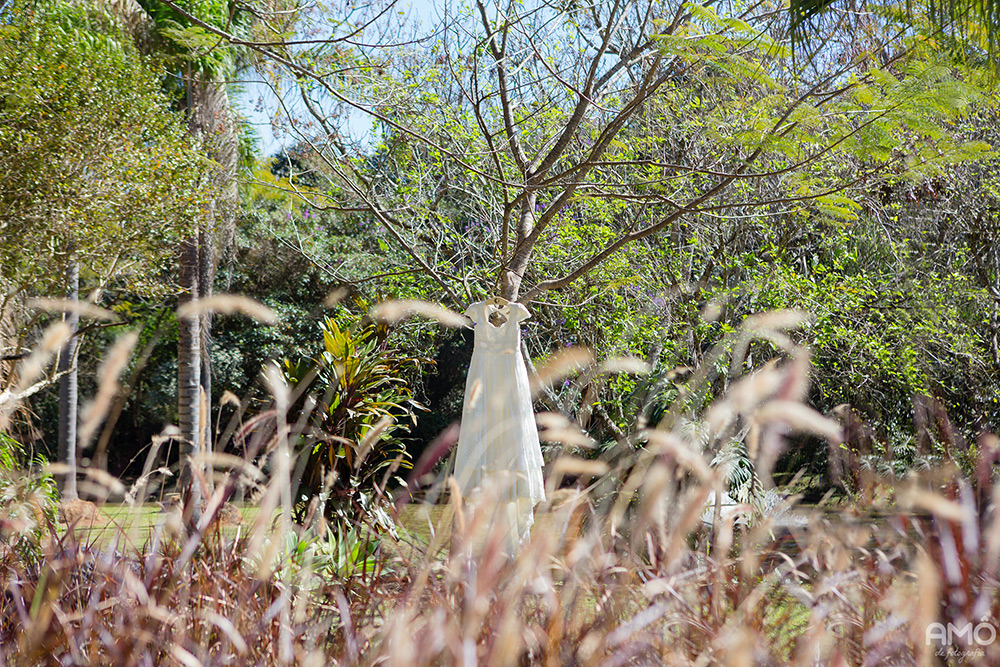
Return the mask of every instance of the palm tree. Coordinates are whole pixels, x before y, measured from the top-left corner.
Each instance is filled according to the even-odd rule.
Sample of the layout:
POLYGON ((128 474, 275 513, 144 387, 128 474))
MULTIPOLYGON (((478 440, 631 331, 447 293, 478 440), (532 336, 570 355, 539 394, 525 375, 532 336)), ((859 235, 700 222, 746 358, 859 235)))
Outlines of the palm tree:
MULTIPOLYGON (((179 252, 179 276, 182 292, 181 303, 211 296, 216 267, 215 243, 218 234, 233 229, 238 196, 236 178, 238 155, 235 122, 225 82, 235 74, 236 62, 232 47, 215 41, 206 46, 203 30, 190 24, 183 14, 159 0, 139 0, 151 20, 159 50, 167 54, 181 76, 184 88, 182 102, 188 121, 188 131, 205 146, 206 154, 217 164, 216 185, 224 196, 214 203, 181 246, 179 252)), ((210 416, 201 409, 212 405, 210 341, 211 314, 181 318, 178 339, 178 417, 181 436, 189 452, 199 452, 211 447, 210 416)), ((230 0, 215 0, 199 5, 199 18, 217 25, 229 25, 236 13, 235 4, 230 0)), ((190 470, 186 468, 181 482, 190 482, 190 470)), ((191 491, 197 500, 200 489, 192 487, 191 491)))
MULTIPOLYGON (((178 250, 178 274, 181 291, 180 304, 211 296, 216 267, 215 238, 233 229, 238 195, 236 178, 238 147, 235 124, 226 84, 235 72, 237 63, 232 47, 215 41, 207 46, 203 31, 189 22, 175 7, 185 10, 189 2, 165 3, 158 0, 102 0, 105 9, 120 18, 140 48, 163 58, 183 86, 179 101, 187 117, 188 130, 203 146, 207 156, 217 164, 215 186, 223 194, 196 222, 178 250)), ((211 314, 180 318, 178 340, 178 417, 183 454, 203 451, 210 443, 210 419, 201 406, 211 406, 211 359, 209 351, 211 314)), ((199 18, 218 25, 232 26, 234 16, 238 16, 233 0, 214 0, 198 4, 199 18)), ((182 474, 182 483, 190 483, 191 471, 186 466, 182 474)), ((197 499, 200 489, 191 488, 197 499)))

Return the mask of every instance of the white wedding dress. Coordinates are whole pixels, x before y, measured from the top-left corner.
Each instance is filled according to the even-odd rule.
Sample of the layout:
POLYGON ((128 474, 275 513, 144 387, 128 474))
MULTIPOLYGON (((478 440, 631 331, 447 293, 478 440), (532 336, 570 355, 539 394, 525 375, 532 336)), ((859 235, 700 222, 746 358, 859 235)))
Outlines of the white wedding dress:
POLYGON ((488 495, 499 503, 499 509, 505 511, 516 541, 526 538, 533 519, 532 506, 544 499, 543 465, 527 372, 520 345, 520 323, 531 315, 521 303, 511 303, 503 307, 477 301, 464 312, 474 323, 475 339, 464 398, 461 428, 455 456, 455 475, 464 495, 488 495), (491 323, 490 316, 495 312, 507 319, 498 325, 491 323))

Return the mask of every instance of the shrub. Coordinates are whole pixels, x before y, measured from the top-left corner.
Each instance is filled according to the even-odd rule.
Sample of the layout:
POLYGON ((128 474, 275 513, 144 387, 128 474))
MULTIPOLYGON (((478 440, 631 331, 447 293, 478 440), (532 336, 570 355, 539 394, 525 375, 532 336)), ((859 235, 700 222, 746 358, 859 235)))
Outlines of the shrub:
POLYGON ((416 412, 423 407, 415 400, 405 376, 408 369, 418 366, 422 360, 404 356, 390 345, 388 327, 368 320, 357 320, 343 329, 333 318, 327 318, 322 325, 324 349, 316 359, 284 363, 284 374, 297 399, 289 421, 305 423, 296 445, 305 462, 296 495, 296 518, 301 521, 318 508, 338 533, 343 534, 360 520, 378 530, 393 530, 393 523, 387 512, 386 487, 398 469, 411 467, 402 437, 416 421, 416 412))
POLYGON ((39 557, 39 545, 44 531, 53 525, 56 519, 57 486, 52 475, 45 471, 48 462, 39 454, 31 462, 25 461, 25 452, 20 442, 7 434, 0 432, 0 507, 4 508, 0 520, 0 549, 13 549, 23 557, 33 561, 39 557))

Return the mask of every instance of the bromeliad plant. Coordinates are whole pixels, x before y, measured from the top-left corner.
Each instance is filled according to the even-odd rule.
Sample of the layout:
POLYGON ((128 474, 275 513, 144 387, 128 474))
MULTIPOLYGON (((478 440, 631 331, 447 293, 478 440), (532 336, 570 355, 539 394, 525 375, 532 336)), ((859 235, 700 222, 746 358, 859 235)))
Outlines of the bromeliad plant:
POLYGON ((407 356, 390 346, 388 326, 363 318, 343 328, 331 317, 322 324, 324 350, 315 360, 284 361, 284 375, 298 398, 291 415, 292 423, 304 424, 298 439, 298 450, 305 463, 294 494, 296 519, 302 521, 315 512, 321 512, 338 535, 363 523, 378 531, 395 531, 387 510, 386 487, 398 469, 411 467, 410 458, 401 439, 416 422, 416 412, 425 408, 413 398, 413 392, 405 376, 428 360, 407 356))

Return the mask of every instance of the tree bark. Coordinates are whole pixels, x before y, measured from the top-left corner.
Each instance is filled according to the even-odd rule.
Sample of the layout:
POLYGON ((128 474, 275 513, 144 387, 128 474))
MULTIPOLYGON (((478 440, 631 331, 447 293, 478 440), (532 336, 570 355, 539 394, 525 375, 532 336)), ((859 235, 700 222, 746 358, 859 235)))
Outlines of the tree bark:
MULTIPOLYGON (((78 498, 76 479, 77 469, 78 375, 76 361, 76 354, 78 342, 77 335, 79 327, 79 312, 74 310, 66 313, 65 320, 70 328, 71 334, 60 354, 58 369, 61 375, 59 382, 59 412, 58 455, 59 461, 67 465, 68 470, 61 480, 61 491, 64 499, 71 500, 78 498)), ((79 302, 79 265, 75 258, 71 256, 66 271, 66 294, 68 299, 74 303, 79 302)))
MULTIPOLYGON (((202 368, 201 351, 202 336, 199 315, 178 318, 178 417, 180 432, 182 458, 202 451, 203 441, 201 408, 201 372, 202 368)), ((182 292, 179 300, 180 306, 197 298, 199 291, 199 258, 197 234, 181 243, 179 257, 179 275, 182 292)), ((182 461, 181 488, 189 488, 196 508, 200 506, 201 488, 193 482, 193 475, 189 464, 182 461)))
POLYGON ((515 236, 515 242, 512 257, 502 272, 501 279, 501 296, 510 301, 516 301, 520 293, 520 287, 531 256, 533 244, 528 238, 534 224, 534 209, 537 202, 537 195, 532 192, 525 196, 519 211, 515 236))
MULTIPOLYGON (((236 174, 238 153, 234 122, 225 83, 200 80, 189 73, 187 84, 188 132, 203 141, 208 155, 218 163, 217 183, 223 196, 210 204, 192 237, 181 248, 181 287, 187 292, 187 299, 211 297, 216 268, 215 244, 218 236, 228 237, 233 229, 238 196, 236 174)), ((178 388, 182 437, 189 445, 191 452, 203 452, 211 448, 212 373, 210 347, 212 315, 207 312, 198 317, 182 321, 179 335, 178 388)), ((200 508, 200 489, 191 488, 192 497, 200 508)), ((191 483, 191 473, 189 469, 183 482, 191 483)), ((206 481, 211 483, 211 475, 206 475, 206 481)))
MULTIPOLYGON (((203 432, 202 436, 206 450, 211 450, 213 446, 211 410, 212 406, 212 371, 210 349, 211 339, 212 313, 207 311, 201 314, 200 327, 201 367, 200 384, 208 411, 203 417, 203 432)), ((212 296, 215 273, 215 262, 214 243, 211 230, 203 228, 199 234, 199 298, 207 298, 212 296)))

